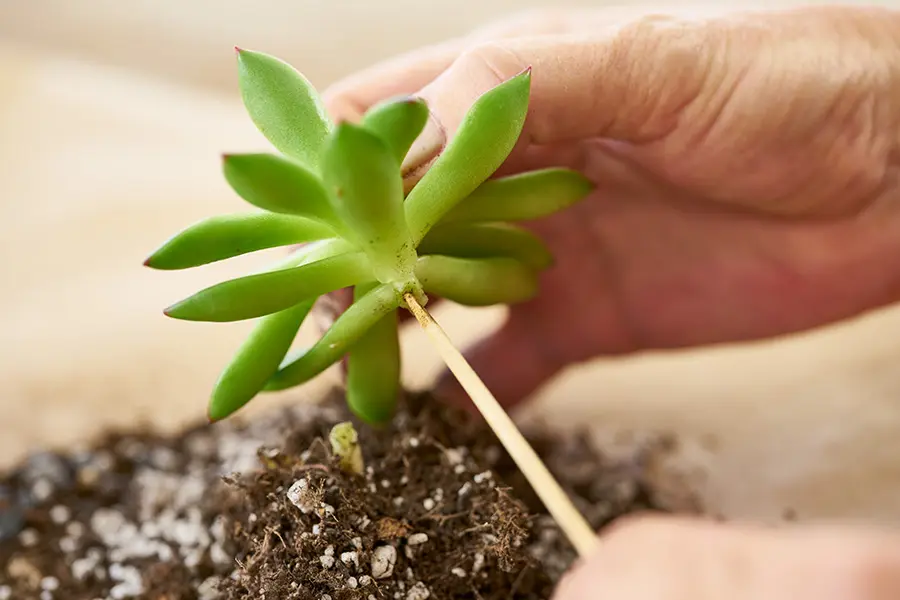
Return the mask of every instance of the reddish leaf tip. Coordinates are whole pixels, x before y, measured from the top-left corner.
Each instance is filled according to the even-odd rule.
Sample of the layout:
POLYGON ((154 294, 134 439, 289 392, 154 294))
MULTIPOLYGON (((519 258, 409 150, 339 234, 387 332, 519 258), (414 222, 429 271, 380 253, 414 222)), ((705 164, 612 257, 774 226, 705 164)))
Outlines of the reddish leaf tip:
POLYGON ((243 50, 242 48, 236 45, 234 47, 235 54, 240 55, 243 50))

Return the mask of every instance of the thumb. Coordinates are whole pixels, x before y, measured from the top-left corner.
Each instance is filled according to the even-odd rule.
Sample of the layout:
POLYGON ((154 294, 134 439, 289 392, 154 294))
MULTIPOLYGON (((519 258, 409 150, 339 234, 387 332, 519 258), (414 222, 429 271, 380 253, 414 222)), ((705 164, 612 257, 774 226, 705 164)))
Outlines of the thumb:
POLYGON ((698 96, 707 78, 709 59, 716 50, 713 30, 698 23, 658 24, 647 21, 638 21, 622 27, 608 26, 588 36, 548 36, 508 39, 483 44, 463 53, 439 76, 415 94, 425 100, 431 109, 431 119, 404 162, 404 172, 411 176, 433 161, 458 128, 468 110, 478 97, 527 68, 532 67, 531 94, 528 119, 520 143, 541 145, 562 143, 598 137, 630 141, 649 141, 671 131, 681 110, 698 96))
MULTIPOLYGON (((487 387, 505 409, 525 400, 558 373, 564 367, 541 352, 540 342, 524 326, 522 320, 512 317, 499 330, 476 345, 466 353, 466 358, 487 387)), ((445 372, 438 381, 434 389, 436 396, 457 405, 475 409, 468 396, 451 373, 445 372)))

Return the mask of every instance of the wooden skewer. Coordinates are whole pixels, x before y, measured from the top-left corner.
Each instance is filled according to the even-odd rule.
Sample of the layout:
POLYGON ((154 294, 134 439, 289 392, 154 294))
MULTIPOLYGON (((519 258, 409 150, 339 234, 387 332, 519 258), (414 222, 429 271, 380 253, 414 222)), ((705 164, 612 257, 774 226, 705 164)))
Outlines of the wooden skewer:
POLYGON ((565 534, 581 557, 587 555, 599 543, 594 532, 499 403, 433 317, 416 299, 412 294, 405 294, 404 299, 425 332, 431 339, 442 358, 476 406, 565 534))

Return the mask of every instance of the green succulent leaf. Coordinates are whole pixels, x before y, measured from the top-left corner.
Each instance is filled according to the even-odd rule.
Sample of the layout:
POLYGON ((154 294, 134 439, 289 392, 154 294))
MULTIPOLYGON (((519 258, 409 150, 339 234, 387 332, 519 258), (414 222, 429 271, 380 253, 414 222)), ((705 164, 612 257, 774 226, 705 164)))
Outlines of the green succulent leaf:
POLYGON ((318 170, 320 151, 332 125, 319 94, 307 79, 287 63, 266 54, 237 48, 239 85, 244 104, 253 122, 263 135, 280 151, 314 170, 318 170))
POLYGON ((332 199, 335 212, 370 259, 377 279, 382 282, 406 279, 412 276, 416 257, 405 222, 402 180, 397 164, 387 145, 374 134, 357 125, 342 123, 336 128, 325 147, 323 159, 323 177, 332 199))
POLYGON ((258 272, 269 272, 288 269, 325 259, 356 252, 356 248, 344 238, 331 238, 311 242, 296 249, 282 259, 258 272))
POLYGON ((452 223, 437 225, 427 234, 418 247, 419 255, 435 254, 466 258, 479 258, 502 257, 514 258, 533 269, 540 270, 548 268, 553 262, 553 256, 539 237, 529 231, 515 225, 504 223, 452 223))
POLYGON ((396 310, 400 302, 398 294, 390 285, 382 284, 366 294, 354 303, 338 317, 317 343, 307 350, 285 360, 280 369, 269 381, 264 389, 270 391, 283 390, 306 382, 318 375, 341 359, 360 338, 392 310, 396 310))
POLYGON ((583 199, 592 192, 595 186, 590 180, 577 171, 561 168, 548 168, 487 181, 445 215, 441 223, 487 221, 523 221, 541 218, 565 209, 583 199))
POLYGON ((171 270, 191 268, 265 249, 320 240, 333 236, 331 229, 315 221, 298 217, 260 212, 256 213, 223 215, 206 218, 187 228, 167 241, 145 261, 145 265, 154 269, 171 270))
POLYGON ((365 256, 360 253, 348 253, 295 267, 249 275, 211 286, 172 306, 165 311, 168 316, 182 320, 223 322, 250 319, 280 311, 308 299, 356 284, 369 278, 371 271, 365 256))
POLYGON ((332 208, 325 188, 317 175, 290 159, 271 154, 259 153, 257 154, 233 154, 223 156, 223 172, 226 180, 238 195, 252 205, 271 212, 300 216, 318 220, 339 231, 339 222, 332 208))
MULTIPOLYGON (((350 349, 347 360, 346 395, 349 407, 358 417, 371 424, 381 424, 389 420, 395 410, 400 392, 401 363, 397 311, 393 310, 377 321, 350 349)), ((371 285, 355 287, 355 301, 359 300, 372 289, 371 285)))
POLYGON ((531 74, 529 69, 485 93, 477 99, 465 116, 457 131, 439 157, 408 195, 405 203, 407 222, 416 243, 459 202, 470 194, 500 167, 514 147, 523 128, 528 109, 531 74))
POLYGON ((478 97, 430 169, 404 199, 401 165, 425 127, 430 112, 423 100, 406 97, 386 100, 368 110, 359 124, 332 124, 318 93, 307 79, 287 63, 263 53, 236 49, 241 96, 251 119, 279 153, 225 155, 222 168, 225 179, 241 198, 264 212, 206 218, 172 237, 147 259, 146 265, 159 269, 189 268, 264 249, 297 244, 304 245, 262 271, 211 286, 167 308, 166 314, 176 319, 221 322, 260 318, 217 381, 208 406, 211 420, 226 418, 263 391, 284 390, 309 381, 347 356, 347 401, 355 415, 372 424, 386 423, 394 412, 401 392, 401 360, 397 313, 405 291, 413 292, 424 304, 428 294, 473 307, 527 301, 537 293, 539 272, 552 264, 552 255, 536 235, 510 222, 534 219, 559 211, 586 196, 594 186, 578 173, 561 168, 489 180, 510 154, 522 132, 528 110, 531 81, 530 68, 478 97), (290 353, 293 341, 319 296, 354 285, 354 302, 311 348, 290 353))
POLYGON ((538 290, 537 273, 517 260, 505 257, 476 259, 434 255, 421 256, 416 269, 419 280, 427 293, 460 304, 470 306, 487 306, 497 304, 510 304, 522 302, 533 298, 538 290))
POLYGON ((413 98, 387 100, 375 105, 367 111, 362 120, 361 125, 381 138, 391 150, 398 164, 402 163, 415 139, 420 135, 428 118, 429 112, 424 100, 413 98))
POLYGON ((241 345, 236 354, 220 376, 214 388, 208 410, 209 420, 214 421, 226 418, 241 408, 258 394, 271 376, 275 373, 289 350, 298 331, 311 309, 316 298, 299 303, 290 308, 261 318, 241 345))

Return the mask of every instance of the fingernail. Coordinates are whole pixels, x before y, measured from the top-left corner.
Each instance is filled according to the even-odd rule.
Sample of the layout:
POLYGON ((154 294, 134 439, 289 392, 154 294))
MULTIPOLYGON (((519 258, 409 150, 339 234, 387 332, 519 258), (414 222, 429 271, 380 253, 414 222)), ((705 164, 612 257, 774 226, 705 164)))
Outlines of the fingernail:
POLYGON ((419 181, 443 149, 446 143, 446 131, 434 114, 430 113, 426 124, 418 138, 414 141, 401 166, 406 191, 419 181))

